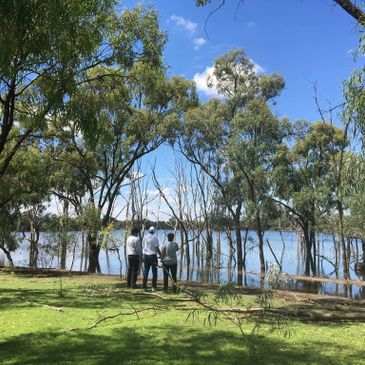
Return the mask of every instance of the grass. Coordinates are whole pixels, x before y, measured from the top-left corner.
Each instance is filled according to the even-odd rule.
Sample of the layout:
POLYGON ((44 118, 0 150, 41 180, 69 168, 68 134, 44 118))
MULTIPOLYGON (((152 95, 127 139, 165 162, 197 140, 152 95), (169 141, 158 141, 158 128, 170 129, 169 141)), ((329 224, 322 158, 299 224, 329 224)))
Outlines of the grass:
MULTIPOLYGON (((115 277, 95 276, 73 276, 57 277, 38 277, 0 273, 0 364, 7 364, 210 364, 271 364, 275 365, 312 364, 330 365, 341 364, 365 364, 365 324, 356 322, 336 323, 304 323, 293 321, 291 338, 285 338, 276 332, 245 337, 250 339, 245 343, 236 326, 226 321, 218 321, 216 326, 207 325, 204 314, 187 319, 192 304, 184 302, 167 302, 154 297, 129 294, 141 291, 125 291, 125 282, 115 277), (88 327, 104 316, 116 315, 121 312, 128 313, 104 321, 92 329, 83 329, 65 332, 74 327, 88 327), (49 307, 39 306, 34 303, 63 308, 63 313, 49 307), (137 309, 146 309, 137 315, 132 312, 137 309)), ((243 307, 256 299, 254 294, 242 294, 243 307)), ((296 303, 285 301, 286 305, 293 307, 296 303)))

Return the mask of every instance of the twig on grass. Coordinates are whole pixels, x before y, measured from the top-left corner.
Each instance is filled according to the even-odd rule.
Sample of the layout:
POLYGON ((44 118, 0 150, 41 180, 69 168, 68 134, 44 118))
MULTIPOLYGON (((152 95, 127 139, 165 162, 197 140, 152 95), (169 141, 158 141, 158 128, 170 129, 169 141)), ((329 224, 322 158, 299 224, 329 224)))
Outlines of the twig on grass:
POLYGON ((119 312, 115 314, 101 317, 94 323, 88 326, 82 327, 76 327, 61 331, 62 333, 66 333, 74 331, 87 330, 89 330, 95 328, 101 323, 110 319, 113 319, 122 316, 127 316, 136 315, 139 320, 139 313, 147 311, 153 311, 156 313, 161 308, 157 307, 150 307, 141 309, 137 309, 134 307, 132 307, 133 311, 131 312, 119 312))
POLYGON ((31 305, 45 308, 60 312, 64 312, 64 309, 61 307, 57 307, 51 306, 44 304, 39 303, 27 300, 25 297, 21 297, 27 304, 31 305))

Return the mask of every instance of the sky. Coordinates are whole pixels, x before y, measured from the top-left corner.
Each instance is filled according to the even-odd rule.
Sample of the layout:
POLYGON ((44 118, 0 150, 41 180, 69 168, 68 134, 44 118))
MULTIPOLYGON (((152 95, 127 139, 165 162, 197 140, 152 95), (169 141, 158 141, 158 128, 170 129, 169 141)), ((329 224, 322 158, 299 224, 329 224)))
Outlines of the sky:
MULTIPOLYGON (((160 13, 160 27, 167 32, 168 40, 164 53, 169 75, 179 75, 196 80, 200 97, 204 100, 213 95, 212 90, 207 89, 204 77, 216 58, 229 50, 243 48, 261 72, 267 73, 278 72, 285 78, 286 85, 274 110, 280 116, 286 116, 293 120, 304 119, 311 121, 318 120, 319 116, 313 101, 314 94, 313 83, 317 84, 318 92, 324 107, 329 102, 333 105, 340 103, 342 83, 356 66, 353 60, 353 53, 358 47, 359 33, 354 20, 331 0, 247 0, 240 2, 236 0, 226 0, 226 4, 218 11, 208 18, 210 12, 216 8, 221 0, 213 0, 209 6, 201 8, 196 7, 193 0, 157 0, 144 3, 151 4, 160 13)), ((123 1, 126 7, 133 6, 137 1, 123 1)))
MULTIPOLYGON (((160 28, 167 32, 168 39, 164 54, 169 76, 178 75, 196 81, 199 98, 204 101, 215 95, 215 91, 206 87, 206 77, 213 69, 214 60, 229 50, 242 48, 254 63, 258 73, 280 73, 286 81, 286 85, 272 110, 279 117, 287 117, 293 121, 300 119, 312 122, 320 119, 315 100, 314 83, 323 109, 338 105, 341 101, 343 83, 357 67, 354 61, 354 53, 358 47, 360 34, 355 21, 331 0, 247 0, 243 1, 227 0, 225 5, 211 16, 208 15, 219 5, 220 0, 213 0, 209 6, 201 8, 196 7, 193 0, 156 0, 143 3, 154 6, 160 16, 160 28)), ((156 173, 168 196, 174 189, 174 154, 169 147, 163 146, 144 159, 143 165, 147 177, 152 165, 156 165, 156 173)), ((158 205, 156 200, 150 206, 150 211, 159 210, 166 219, 169 210, 158 205)), ((150 178, 149 190, 151 198, 157 195, 150 178)), ((130 8, 139 2, 130 0, 124 2, 125 7, 130 8)))
MULTIPOLYGON (((313 84, 317 85, 318 95, 323 108, 337 105, 341 102, 342 84, 357 66, 354 60, 354 52, 358 46, 360 33, 354 20, 331 0, 225 0, 226 4, 213 15, 208 16, 219 4, 221 0, 213 0, 211 5, 201 8, 196 7, 193 0, 156 0, 143 3, 152 6, 159 12, 161 29, 167 32, 168 40, 164 53, 169 76, 178 75, 196 81, 199 96, 203 102, 214 96, 214 90, 207 88, 205 81, 207 73, 211 72, 215 58, 233 49, 242 48, 255 64, 256 70, 263 73, 280 73, 286 81, 286 85, 272 110, 279 117, 287 117, 293 121, 301 119, 313 122, 320 119, 314 99, 315 94, 313 84)), ((163 146, 143 160, 145 173, 150 176, 151 165, 156 164, 156 173, 162 185, 167 186, 166 191, 173 188, 174 154, 169 147, 163 146)), ((141 1, 126 0, 121 3, 126 8, 132 8, 141 1)), ((151 199, 157 195, 149 177, 149 187, 151 199)), ((120 198, 115 211, 120 211, 126 203, 120 198)), ((166 212, 165 208, 158 208, 157 200, 151 206, 150 210, 161 210, 166 212)))

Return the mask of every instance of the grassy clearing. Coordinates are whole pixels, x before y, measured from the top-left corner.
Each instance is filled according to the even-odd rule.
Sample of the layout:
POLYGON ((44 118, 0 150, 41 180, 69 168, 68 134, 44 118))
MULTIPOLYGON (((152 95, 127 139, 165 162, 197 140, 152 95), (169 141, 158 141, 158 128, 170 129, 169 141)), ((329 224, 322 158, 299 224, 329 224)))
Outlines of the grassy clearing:
MULTIPOLYGON (((0 273, 0 364, 211 364, 324 364, 365 364, 365 323, 350 322, 340 323, 304 323, 293 321, 291 338, 284 338, 278 333, 251 336, 249 342, 244 342, 237 328, 227 321, 219 321, 215 327, 204 324, 206 315, 201 314, 187 320, 188 315, 197 304, 186 302, 168 302, 154 297, 139 295, 140 290, 130 291, 125 290, 125 283, 114 277, 94 276, 66 276, 61 279, 57 277, 27 277, 0 273), (105 320, 92 329, 83 329, 66 332, 72 328, 88 327, 104 316, 117 315, 121 312, 125 314, 105 320), (53 310, 62 306, 63 312, 53 310), (133 311, 144 310, 137 315, 133 311)), ((240 301, 243 307, 255 301, 255 294, 244 293, 240 301)), ((296 303, 278 298, 277 304, 293 307, 296 303)), ((325 307, 314 309, 325 311, 325 307)))

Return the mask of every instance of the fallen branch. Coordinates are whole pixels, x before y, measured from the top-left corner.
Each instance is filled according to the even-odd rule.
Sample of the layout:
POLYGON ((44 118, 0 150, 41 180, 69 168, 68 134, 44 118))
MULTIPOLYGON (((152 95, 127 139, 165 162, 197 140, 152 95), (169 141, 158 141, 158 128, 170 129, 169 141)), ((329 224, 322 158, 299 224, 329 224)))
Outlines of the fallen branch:
POLYGON ((101 323, 110 319, 112 319, 116 318, 120 316, 126 316, 135 315, 139 320, 139 316, 138 314, 145 311, 153 311, 156 313, 158 308, 154 307, 150 307, 149 308, 139 309, 135 309, 134 307, 132 312, 120 312, 113 315, 105 316, 100 317, 96 322, 88 326, 84 327, 76 327, 61 331, 62 333, 66 333, 74 331, 85 330, 89 330, 95 328, 101 323))
POLYGON ((45 308, 60 312, 64 312, 64 309, 61 307, 57 307, 51 306, 44 304, 39 303, 27 300, 25 297, 22 297, 22 298, 27 304, 31 305, 45 308))
MULTIPOLYGON (((188 298, 184 297, 183 298, 179 297, 173 298, 166 297, 157 293, 133 292, 120 290, 121 292, 136 296, 146 296, 155 297, 165 301, 182 302, 192 302, 198 304, 206 310, 213 312, 224 313, 230 313, 239 314, 243 317, 250 317, 259 315, 265 313, 268 315, 280 315, 298 320, 299 321, 321 322, 336 321, 349 321, 354 320, 365 321, 365 312, 339 313, 329 312, 331 313, 317 313, 310 310, 310 308, 305 308, 298 310, 289 310, 286 307, 272 308, 251 307, 253 308, 218 307, 205 302, 195 297, 188 298)), ((191 308, 187 308, 183 310, 194 310, 191 308)))
POLYGON ((181 302, 185 301, 188 302, 192 302, 196 301, 192 298, 188 297, 174 297, 176 298, 170 297, 165 297, 157 293, 139 292, 132 292, 124 290, 118 290, 118 292, 122 292, 128 294, 136 296, 149 296, 156 297, 165 301, 174 301, 181 302))

